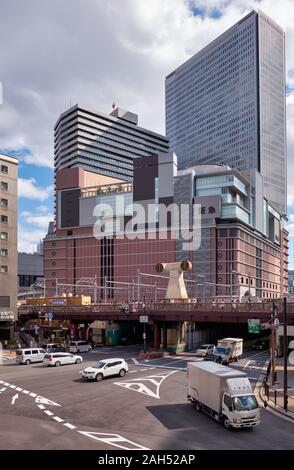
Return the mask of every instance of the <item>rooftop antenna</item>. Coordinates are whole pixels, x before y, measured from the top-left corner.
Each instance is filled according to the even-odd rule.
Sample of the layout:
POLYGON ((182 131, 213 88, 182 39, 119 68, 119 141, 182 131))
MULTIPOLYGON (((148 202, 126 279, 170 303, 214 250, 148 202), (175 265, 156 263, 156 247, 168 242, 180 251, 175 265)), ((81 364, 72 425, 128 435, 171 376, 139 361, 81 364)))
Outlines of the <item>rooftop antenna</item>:
POLYGON ((113 100, 112 107, 113 111, 117 106, 115 102, 113 100))

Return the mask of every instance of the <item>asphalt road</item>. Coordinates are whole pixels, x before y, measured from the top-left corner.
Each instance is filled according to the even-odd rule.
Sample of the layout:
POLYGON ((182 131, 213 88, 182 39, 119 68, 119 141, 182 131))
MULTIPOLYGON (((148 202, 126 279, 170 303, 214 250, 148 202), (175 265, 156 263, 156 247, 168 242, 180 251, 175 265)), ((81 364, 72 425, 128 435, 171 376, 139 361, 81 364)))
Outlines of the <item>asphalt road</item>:
MULTIPOLYGON (((44 367, 42 363, 23 367, 7 360, 0 368, 0 449, 91 449, 95 450, 124 449, 294 449, 293 424, 271 413, 267 410, 262 410, 262 425, 252 430, 225 430, 221 425, 205 414, 197 413, 186 399, 186 362, 195 356, 174 357, 136 365, 131 358, 135 356, 136 348, 126 347, 108 349, 104 348, 83 355, 84 361, 82 365, 72 365, 55 368, 44 367), (129 362, 129 372, 124 378, 116 377, 108 378, 101 382, 84 382, 81 378, 81 370, 95 361, 107 357, 124 357, 129 362)), ((234 366, 247 371, 254 385, 268 354, 251 352, 244 355, 243 359, 234 366)))

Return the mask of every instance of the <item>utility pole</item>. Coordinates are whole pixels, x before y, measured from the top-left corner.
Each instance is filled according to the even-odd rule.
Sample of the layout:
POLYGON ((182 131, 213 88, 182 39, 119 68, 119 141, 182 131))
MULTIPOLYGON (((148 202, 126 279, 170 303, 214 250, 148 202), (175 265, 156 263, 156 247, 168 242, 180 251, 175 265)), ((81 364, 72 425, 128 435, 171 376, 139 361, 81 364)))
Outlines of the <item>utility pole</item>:
POLYGON ((271 358, 272 378, 272 385, 275 385, 276 380, 275 363, 276 348, 275 345, 275 331, 279 324, 278 316, 277 311, 277 307, 273 299, 272 306, 272 313, 270 322, 271 328, 271 341, 270 339, 271 345, 271 358))
MULTIPOLYGON (((144 320, 144 330, 143 335, 144 349, 144 353, 145 355, 147 351, 146 336, 146 323, 144 320)), ((143 303, 143 308, 144 316, 146 316, 146 297, 144 294, 143 303)))
POLYGON ((288 347, 287 326, 287 298, 285 295, 283 300, 284 312, 284 323, 283 327, 284 337, 284 346, 283 350, 284 358, 284 409, 287 413, 288 409, 288 372, 287 368, 288 352, 288 347))

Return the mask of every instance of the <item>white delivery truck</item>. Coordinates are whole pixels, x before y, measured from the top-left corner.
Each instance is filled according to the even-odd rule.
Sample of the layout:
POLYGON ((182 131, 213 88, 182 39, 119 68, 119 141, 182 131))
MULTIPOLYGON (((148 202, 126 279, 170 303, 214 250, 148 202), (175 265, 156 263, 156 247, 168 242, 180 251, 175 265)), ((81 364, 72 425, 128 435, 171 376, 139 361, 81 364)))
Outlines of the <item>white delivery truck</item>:
POLYGON ((188 362, 188 400, 194 403, 196 410, 205 412, 224 424, 225 428, 250 428, 260 424, 260 413, 259 406, 248 378, 245 373, 214 362, 188 362))
POLYGON ((217 345, 214 351, 215 362, 223 364, 228 364, 233 361, 238 361, 238 358, 242 356, 243 352, 243 338, 226 338, 218 340, 217 345))

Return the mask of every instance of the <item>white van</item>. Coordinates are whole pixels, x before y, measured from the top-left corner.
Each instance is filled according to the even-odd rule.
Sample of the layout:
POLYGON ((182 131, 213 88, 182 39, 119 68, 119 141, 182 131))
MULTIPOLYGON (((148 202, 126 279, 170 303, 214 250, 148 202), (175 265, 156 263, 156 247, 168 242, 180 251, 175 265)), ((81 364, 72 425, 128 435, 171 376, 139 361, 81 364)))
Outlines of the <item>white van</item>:
POLYGON ((86 341, 72 341, 70 344, 69 348, 69 352, 74 353, 84 352, 88 352, 93 349, 91 347, 86 341))
POLYGON ((38 348, 25 348, 21 349, 17 349, 16 352, 16 362, 20 364, 24 364, 28 365, 32 363, 41 362, 43 361, 44 356, 46 352, 44 349, 38 348))

